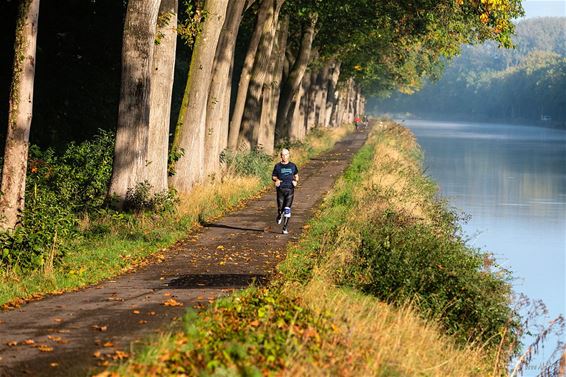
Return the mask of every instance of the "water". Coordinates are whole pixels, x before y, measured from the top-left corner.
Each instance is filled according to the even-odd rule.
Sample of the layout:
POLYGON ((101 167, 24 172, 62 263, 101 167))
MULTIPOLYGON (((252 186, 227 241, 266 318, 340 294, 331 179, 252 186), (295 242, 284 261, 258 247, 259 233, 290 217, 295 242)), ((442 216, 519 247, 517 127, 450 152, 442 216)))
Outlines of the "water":
MULTIPOLYGON (((527 126, 406 120, 402 123, 412 129, 424 151, 426 172, 439 184, 442 193, 454 207, 470 215, 472 219, 463 227, 466 234, 471 237, 470 244, 493 253, 500 264, 513 271, 515 291, 523 293, 533 299, 542 299, 549 309, 549 316, 553 318, 566 312, 566 131, 527 126)), ((540 364, 550 353, 558 338, 553 338, 524 375, 536 376, 540 364)))

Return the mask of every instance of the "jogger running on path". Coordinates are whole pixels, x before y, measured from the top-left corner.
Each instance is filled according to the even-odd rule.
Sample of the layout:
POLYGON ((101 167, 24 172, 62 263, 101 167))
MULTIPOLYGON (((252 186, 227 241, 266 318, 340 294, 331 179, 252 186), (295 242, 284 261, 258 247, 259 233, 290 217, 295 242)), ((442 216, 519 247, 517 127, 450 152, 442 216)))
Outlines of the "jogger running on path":
POLYGON ((275 183, 277 194, 277 202, 278 212, 276 220, 279 225, 283 222, 283 234, 288 234, 288 225, 291 215, 291 208, 294 196, 294 191, 299 179, 297 166, 293 163, 289 161, 289 149, 282 149, 280 154, 281 162, 277 163, 274 167, 272 175, 272 179, 275 183))

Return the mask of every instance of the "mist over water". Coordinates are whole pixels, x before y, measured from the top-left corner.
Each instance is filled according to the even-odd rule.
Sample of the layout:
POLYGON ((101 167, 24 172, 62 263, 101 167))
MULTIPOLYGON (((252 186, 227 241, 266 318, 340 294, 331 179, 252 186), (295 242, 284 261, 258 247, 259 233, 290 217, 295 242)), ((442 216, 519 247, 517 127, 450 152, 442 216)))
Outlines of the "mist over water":
MULTIPOLYGON (((542 299, 547 306, 551 319, 566 311, 566 131, 536 127, 499 124, 489 124, 404 120, 404 124, 413 130, 424 152, 424 164, 426 171, 439 185, 443 196, 448 198, 451 205, 471 216, 470 221, 462 226, 470 239, 469 244, 493 253, 500 264, 514 272, 514 291, 523 293, 533 299, 542 299)), ((552 352, 553 344, 549 344, 537 359, 544 360, 552 352)), ((537 375, 536 361, 533 367, 526 371, 525 376, 537 375)))

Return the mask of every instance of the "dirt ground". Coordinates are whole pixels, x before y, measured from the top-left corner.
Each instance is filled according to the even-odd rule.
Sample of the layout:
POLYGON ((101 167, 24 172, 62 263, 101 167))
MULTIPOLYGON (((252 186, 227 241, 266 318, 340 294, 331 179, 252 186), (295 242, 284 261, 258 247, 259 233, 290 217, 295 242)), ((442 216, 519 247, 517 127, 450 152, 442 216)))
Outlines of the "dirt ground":
POLYGON ((46 298, 0 314, 0 377, 15 376, 79 376, 91 374, 109 361, 123 358, 135 345, 150 335, 164 331, 175 324, 186 308, 207 304, 217 297, 247 286, 253 282, 261 283, 267 281, 278 263, 285 258, 286 245, 299 239, 303 227, 318 206, 320 201, 349 163, 353 155, 364 143, 367 136, 367 131, 352 134, 339 143, 330 151, 313 159, 299 170, 301 181, 295 193, 295 200, 288 235, 281 234, 281 226, 275 223, 276 208, 275 193, 271 191, 250 202, 243 208, 205 226, 201 232, 178 243, 165 252, 165 258, 139 270, 79 291, 46 298))

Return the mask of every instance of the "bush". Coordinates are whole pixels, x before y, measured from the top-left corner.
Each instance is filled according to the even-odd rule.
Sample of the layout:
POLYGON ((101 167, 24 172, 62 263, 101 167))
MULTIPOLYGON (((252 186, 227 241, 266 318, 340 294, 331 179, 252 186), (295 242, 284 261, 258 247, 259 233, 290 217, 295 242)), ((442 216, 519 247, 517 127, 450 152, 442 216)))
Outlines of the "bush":
MULTIPOLYGON (((399 305, 412 302, 418 306, 426 317, 439 319, 449 333, 456 335, 462 341, 478 340, 495 347, 500 341, 499 333, 501 329, 509 326, 515 315, 509 306, 510 295, 509 274, 505 271, 494 271, 488 270, 492 260, 485 254, 468 247, 460 237, 441 234, 428 225, 415 224, 394 211, 387 211, 373 220, 360 230, 361 242, 355 253, 354 261, 343 283, 352 284, 363 291, 391 303, 399 305)), ((507 340, 513 342, 513 331, 507 340)))
POLYGON ((173 212, 178 201, 178 198, 175 191, 164 190, 163 192, 153 193, 151 191, 151 185, 146 181, 137 184, 135 188, 131 188, 127 190, 124 209, 136 213, 147 211, 158 213, 173 212))
POLYGON ((50 267, 53 262, 57 262, 65 253, 65 241, 76 232, 79 216, 83 213, 92 212, 104 206, 108 183, 111 177, 114 140, 112 133, 103 130, 91 141, 86 141, 80 144, 70 143, 62 155, 58 156, 52 148, 43 151, 36 146, 30 147, 28 169, 26 184, 26 199, 21 224, 13 233, 0 233, 0 246, 2 250, 0 262, 17 270, 34 270, 42 268, 48 262, 50 267))
POLYGON ((100 130, 100 133, 91 140, 78 144, 71 142, 61 156, 57 156, 52 149, 44 151, 35 146, 30 147, 30 160, 28 170, 28 181, 26 187, 26 194, 34 187, 40 187, 43 192, 48 191, 57 195, 61 207, 69 208, 75 213, 92 211, 102 207, 105 203, 108 184, 111 177, 114 145, 114 137, 111 132, 100 130))
POLYGON ((236 174, 246 176, 256 176, 265 184, 271 180, 271 176, 273 165, 273 158, 262 151, 258 149, 254 149, 249 151, 235 153, 227 151, 223 152, 221 159, 227 166, 228 168, 233 170, 236 174))

